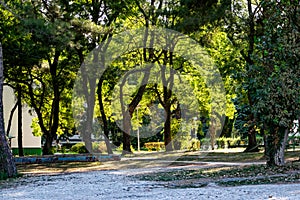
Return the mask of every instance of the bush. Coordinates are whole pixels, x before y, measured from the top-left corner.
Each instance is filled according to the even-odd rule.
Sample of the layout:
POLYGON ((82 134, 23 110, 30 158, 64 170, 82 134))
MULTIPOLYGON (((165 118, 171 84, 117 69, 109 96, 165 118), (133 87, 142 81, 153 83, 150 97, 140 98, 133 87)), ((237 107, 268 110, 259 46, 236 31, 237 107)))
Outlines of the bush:
POLYGON ((219 149, 220 148, 227 148, 232 146, 236 146, 240 145, 241 141, 241 138, 239 137, 234 138, 230 138, 220 137, 222 138, 218 138, 216 141, 219 149))
POLYGON ((200 149, 200 140, 194 138, 190 141, 190 145, 188 150, 191 151, 201 150, 200 149))
POLYGON ((237 138, 228 138, 229 145, 232 146, 236 146, 240 145, 241 139, 240 137, 235 137, 237 138))
POLYGON ((71 151, 77 153, 88 153, 87 148, 86 150, 85 144, 81 142, 82 143, 78 143, 74 145, 71 147, 71 151))
POLYGON ((216 141, 218 148, 227 148, 228 146, 228 138, 222 137, 221 137, 216 140, 216 141))
POLYGON ((165 148, 164 142, 147 142, 149 143, 145 143, 144 146, 146 148, 151 151, 151 150, 154 151, 158 151, 165 148))

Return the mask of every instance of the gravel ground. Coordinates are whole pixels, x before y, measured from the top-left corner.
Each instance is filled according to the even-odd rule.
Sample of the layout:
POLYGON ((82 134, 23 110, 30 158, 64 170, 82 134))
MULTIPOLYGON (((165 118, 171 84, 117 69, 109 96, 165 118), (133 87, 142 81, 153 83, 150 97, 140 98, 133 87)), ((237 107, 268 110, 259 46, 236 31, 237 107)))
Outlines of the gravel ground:
POLYGON ((151 199, 198 199, 228 199, 232 200, 239 199, 245 200, 264 199, 300 199, 300 184, 279 184, 259 185, 228 187, 223 187, 213 184, 204 187, 196 188, 170 188, 162 182, 140 181, 127 174, 132 174, 127 170, 119 170, 117 171, 100 171, 54 175, 49 175, 28 177, 20 178, 12 182, 0 182, 0 199, 7 200, 19 199, 26 200, 41 200, 45 199, 50 200, 72 200, 82 200, 86 199, 90 200, 99 199, 144 199, 142 200, 151 199))

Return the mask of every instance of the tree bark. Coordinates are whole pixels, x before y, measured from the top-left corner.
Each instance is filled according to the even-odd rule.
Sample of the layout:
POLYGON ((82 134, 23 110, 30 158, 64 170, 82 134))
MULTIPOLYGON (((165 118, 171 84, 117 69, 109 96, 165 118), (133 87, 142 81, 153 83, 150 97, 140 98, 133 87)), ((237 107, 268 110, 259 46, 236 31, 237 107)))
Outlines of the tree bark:
POLYGON ((46 140, 45 144, 43 148, 43 155, 48 155, 53 153, 52 150, 52 143, 55 138, 56 140, 57 134, 57 130, 59 126, 59 113, 60 107, 59 109, 60 103, 60 99, 59 82, 57 72, 58 62, 61 52, 57 50, 56 49, 52 64, 49 58, 48 62, 50 67, 51 80, 53 87, 54 99, 53 97, 52 106, 50 120, 49 125, 50 123, 50 130, 43 133, 46 135, 46 140))
POLYGON ((17 174, 17 169, 13 159, 12 153, 11 152, 7 141, 6 138, 5 130, 3 112, 3 79, 4 81, 3 72, 3 61, 2 46, 0 42, 0 179, 6 178, 9 177, 15 177, 17 174))
MULTIPOLYGON (((250 114, 250 121, 249 123, 251 124, 248 130, 248 145, 244 152, 259 152, 259 149, 257 143, 256 136, 256 132, 254 127, 255 126, 250 123, 253 123, 254 119, 254 115, 252 114, 250 114)), ((251 105, 253 104, 251 103, 250 103, 251 105)))
POLYGON ((19 156, 24 156, 23 147, 23 140, 22 123, 22 95, 21 97, 22 93, 22 89, 19 83, 17 86, 17 96, 18 112, 18 152, 19 156))
POLYGON ((52 152, 51 151, 53 138, 50 133, 46 133, 48 132, 44 133, 45 141, 42 152, 44 156, 45 155, 50 155, 52 152))
POLYGON ((277 128, 273 134, 268 136, 268 149, 266 150, 267 152, 267 165, 270 166, 283 166, 285 163, 284 153, 288 136, 289 130, 289 129, 280 127, 282 128, 277 128))
POLYGON ((172 151, 173 149, 172 143, 171 128, 171 111, 170 109, 171 105, 166 105, 165 110, 165 115, 166 119, 165 117, 164 130, 164 142, 166 150, 167 151, 172 151))
POLYGON ((16 102, 16 103, 12 109, 10 113, 9 119, 8 122, 6 134, 8 138, 10 133, 11 127, 11 126, 13 118, 14 113, 17 108, 18 104, 18 102, 16 102))
POLYGON ((235 119, 233 118, 234 119, 229 119, 229 118, 227 115, 225 118, 224 126, 221 133, 219 137, 223 137, 230 138, 232 133, 232 131, 234 124, 235 119))
MULTIPOLYGON (((249 45, 248 49, 247 54, 242 55, 246 61, 247 71, 249 71, 249 67, 251 67, 254 63, 253 58, 252 60, 252 55, 254 51, 255 35, 255 26, 254 17, 255 13, 253 11, 252 4, 251 0, 248 0, 247 3, 248 12, 249 16, 249 30, 248 37, 249 45)), ((256 136, 256 132, 254 128, 254 126, 250 125, 250 127, 248 131, 248 145, 245 151, 246 152, 258 152, 259 150, 257 145, 256 136)), ((253 104, 252 99, 252 90, 254 89, 249 88, 247 94, 248 99, 249 103, 249 105, 251 108, 253 104)), ((255 121, 254 114, 252 113, 251 112, 249 116, 250 124, 254 122, 255 121)), ((250 80, 253 77, 249 77, 250 80)))
POLYGON ((103 126, 105 138, 105 141, 107 149, 107 153, 109 154, 113 154, 113 152, 110 144, 109 137, 109 130, 108 123, 104 109, 102 94, 102 89, 103 79, 100 79, 98 83, 98 87, 97 91, 98 99, 100 110, 101 118, 103 122, 103 126))

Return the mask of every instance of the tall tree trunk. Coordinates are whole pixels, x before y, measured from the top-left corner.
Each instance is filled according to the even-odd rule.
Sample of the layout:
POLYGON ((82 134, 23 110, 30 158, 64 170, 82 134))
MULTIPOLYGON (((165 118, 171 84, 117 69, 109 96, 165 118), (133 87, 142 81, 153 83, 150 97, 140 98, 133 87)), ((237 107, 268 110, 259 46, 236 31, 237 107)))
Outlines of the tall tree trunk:
POLYGON ((270 166, 283 166, 285 163, 284 153, 288 136, 289 130, 289 129, 281 127, 279 127, 272 133, 273 134, 268 136, 268 149, 266 150, 267 152, 267 165, 270 166))
MULTIPOLYGON (((244 152, 259 152, 259 149, 257 143, 256 137, 256 133, 254 125, 250 125, 250 126, 248 130, 248 145, 244 152)), ((251 119, 249 123, 251 124, 254 120, 254 118, 253 114, 250 114, 250 119, 251 119)))
POLYGON ((224 137, 228 138, 231 137, 232 129, 233 129, 234 121, 236 119, 232 118, 234 119, 230 119, 227 115, 225 118, 224 126, 221 133, 219 137, 224 137))
POLYGON ((164 142, 166 149, 166 151, 172 151, 173 149, 172 143, 171 126, 171 111, 170 109, 171 105, 166 105, 165 110, 165 115, 166 119, 165 117, 164 130, 164 142))
POLYGON ((93 151, 92 146, 92 140, 91 135, 93 131, 93 122, 94 116, 95 98, 95 81, 93 80, 91 81, 90 82, 90 92, 88 96, 86 96, 87 100, 87 113, 86 111, 87 116, 85 124, 85 129, 83 135, 83 140, 85 144, 86 149, 91 153, 93 151))
POLYGON ((2 49, 2 45, 0 42, 0 179, 10 177, 15 177, 17 174, 17 169, 13 159, 12 153, 11 152, 7 141, 6 138, 3 113, 3 79, 4 81, 3 72, 3 58, 2 49))
POLYGON ((109 130, 108 123, 104 109, 102 94, 102 89, 103 79, 100 79, 98 83, 98 90, 97 88, 98 99, 100 110, 100 112, 103 124, 104 133, 105 137, 105 141, 107 149, 107 153, 109 154, 113 154, 113 152, 110 144, 109 137, 109 130))
POLYGON ((57 135, 57 131, 59 124, 59 111, 60 99, 59 82, 57 74, 57 69, 60 55, 60 51, 57 50, 56 49, 52 64, 49 58, 48 62, 50 67, 51 80, 53 87, 54 98, 53 98, 51 111, 50 122, 49 121, 50 127, 48 132, 44 127, 44 129, 43 133, 44 133, 46 139, 45 144, 43 148, 43 155, 48 155, 53 153, 52 150, 52 143, 55 138, 56 140, 57 135))
MULTIPOLYGON (((254 62, 252 58, 252 55, 254 51, 255 35, 256 34, 255 27, 255 14, 253 11, 252 3, 251 0, 247 0, 247 5, 249 17, 249 30, 248 37, 249 45, 248 49, 247 54, 243 53, 243 57, 244 57, 246 61, 247 71, 249 71, 251 66, 255 63, 254 62)), ((248 145, 245 151, 246 152, 255 152, 259 151, 257 144, 256 137, 256 132, 254 126, 250 125, 250 127, 248 131, 248 145)), ((251 108, 253 104, 252 99, 252 90, 254 89, 248 88, 248 90, 247 95, 250 108, 251 108)), ((253 113, 250 110, 249 118, 249 122, 250 124, 254 122, 255 120, 253 113)), ((250 79, 253 77, 247 77, 250 79)))
POLYGON ((19 156, 24 156, 23 147, 23 141, 22 124, 22 95, 21 97, 22 93, 22 89, 19 83, 17 86, 17 96, 18 112, 18 150, 19 156))
POLYGON ((10 133, 11 127, 11 126, 13 118, 14 113, 18 105, 18 102, 16 102, 16 103, 12 109, 10 113, 10 114, 8 122, 6 134, 8 138, 10 133))
POLYGON ((123 150, 122 154, 125 154, 132 153, 130 146, 131 146, 130 134, 131 128, 131 118, 128 114, 124 114, 123 117, 123 150))
POLYGON ((43 155, 51 155, 52 153, 51 149, 52 147, 53 138, 50 133, 51 132, 43 132, 45 138, 45 142, 42 150, 43 155))
POLYGON ((215 119, 212 118, 210 122, 209 129, 210 139, 211 149, 214 150, 214 148, 216 140, 216 123, 215 119))

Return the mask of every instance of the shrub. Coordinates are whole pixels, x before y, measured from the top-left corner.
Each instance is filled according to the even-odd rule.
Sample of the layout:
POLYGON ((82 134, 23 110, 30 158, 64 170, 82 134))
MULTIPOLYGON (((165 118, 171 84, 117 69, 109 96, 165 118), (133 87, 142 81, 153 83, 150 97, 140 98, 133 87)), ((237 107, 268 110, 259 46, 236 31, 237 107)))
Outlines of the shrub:
POLYGON ((228 138, 229 145, 232 146, 238 146, 240 144, 241 140, 241 138, 239 137, 235 137, 237 138, 228 138))
POLYGON ((221 137, 216 140, 216 141, 218 148, 227 148, 228 146, 228 138, 222 137, 221 137))
POLYGON ((85 144, 81 142, 82 143, 78 143, 76 144, 71 147, 71 151, 72 151, 76 153, 88 153, 87 148, 86 150, 85 144))
POLYGON ((201 150, 200 149, 200 140, 194 138, 190 141, 190 145, 188 150, 191 151, 201 150))
POLYGON ((220 148, 227 148, 232 146, 236 146, 240 145, 241 141, 241 138, 240 137, 230 138, 220 137, 222 138, 218 138, 216 141, 219 149, 220 148))
POLYGON ((147 142, 149 143, 145 143, 144 146, 146 148, 149 150, 158 151, 165 148, 164 142, 147 142))

